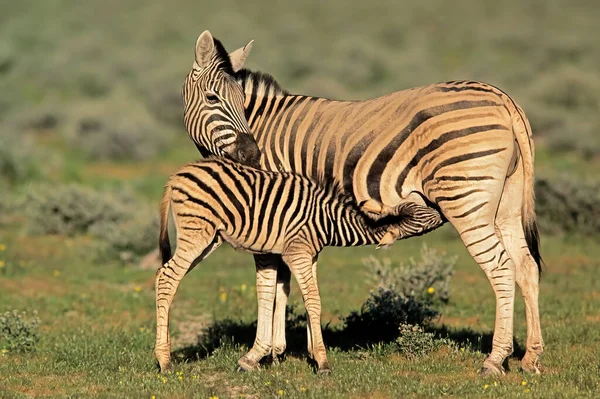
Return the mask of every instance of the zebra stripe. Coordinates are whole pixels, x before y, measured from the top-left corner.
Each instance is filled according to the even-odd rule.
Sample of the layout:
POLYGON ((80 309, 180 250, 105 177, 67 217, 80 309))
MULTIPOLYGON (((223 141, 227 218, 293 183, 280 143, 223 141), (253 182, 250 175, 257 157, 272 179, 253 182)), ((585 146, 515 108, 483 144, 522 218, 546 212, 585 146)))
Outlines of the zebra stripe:
MULTIPOLYGON (((518 284, 525 298, 528 331, 527 350, 523 363, 525 369, 536 371, 543 344, 539 325, 538 284, 541 262, 534 206, 533 179, 534 148, 529 123, 522 109, 504 92, 489 84, 472 81, 451 81, 413 88, 362 101, 341 101, 292 94, 283 89, 272 77, 263 73, 240 69, 231 74, 224 69, 221 73, 236 80, 245 93, 244 112, 262 154, 261 166, 268 170, 290 171, 317 179, 321 177, 338 182, 373 218, 383 218, 396 213, 404 205, 414 203, 439 213, 438 220, 448 221, 456 228, 469 251, 485 272, 496 295, 496 319, 493 350, 484 364, 484 372, 501 373, 503 360, 512 352, 512 322, 514 283, 518 284), (484 248, 477 241, 493 233, 489 241, 499 242, 495 258, 477 256, 484 248), (502 250, 510 255, 508 263, 498 263, 502 250), (505 293, 505 286, 513 287, 505 293)), ((285 346, 285 337, 276 337, 273 346, 285 346)), ((276 307, 285 306, 285 293, 280 302, 278 287, 276 307)), ((192 138, 197 137, 197 132, 189 131, 192 138)), ((415 219, 411 223, 417 226, 421 220, 415 219)), ((389 241, 396 236, 392 230, 389 241)))
MULTIPOLYGON (((417 229, 421 228, 425 218, 432 215, 428 222, 434 227, 442 224, 437 212, 427 212, 428 207, 416 208, 414 204, 401 211, 393 224, 381 224, 365 216, 351 197, 333 183, 318 184, 307 178, 293 173, 274 173, 252 168, 223 159, 214 158, 187 165, 170 178, 166 186, 161 208, 160 246, 164 265, 157 273, 156 288, 157 322, 156 355, 163 371, 169 366, 168 311, 179 282, 197 260, 204 260, 207 249, 211 250, 217 241, 224 240, 233 246, 253 253, 268 254, 281 254, 303 289, 303 298, 310 317, 312 352, 322 372, 329 369, 320 329, 320 299, 313 269, 314 261, 324 246, 349 246, 378 244, 392 227, 400 237, 415 234, 414 220, 420 220, 417 229), (167 225, 170 207, 173 213, 177 230, 177 251, 171 256, 167 225), (265 221, 267 228, 257 224, 249 228, 254 219, 265 221)), ((257 350, 246 355, 246 362, 257 362, 272 351, 270 345, 257 340, 254 346, 257 350)), ((275 285, 262 275, 257 288, 264 290, 275 285)))

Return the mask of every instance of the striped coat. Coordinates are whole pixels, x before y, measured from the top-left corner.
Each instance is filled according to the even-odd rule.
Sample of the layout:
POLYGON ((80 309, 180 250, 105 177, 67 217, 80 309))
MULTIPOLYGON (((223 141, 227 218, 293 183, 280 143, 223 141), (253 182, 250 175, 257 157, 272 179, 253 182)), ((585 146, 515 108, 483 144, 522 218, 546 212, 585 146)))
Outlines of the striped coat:
MULTIPOLYGON (((324 246, 353 246, 379 244, 391 227, 397 230, 400 238, 408 235, 406 222, 418 217, 419 207, 404 207, 392 225, 378 223, 365 216, 350 196, 344 193, 337 185, 327 181, 318 184, 307 178, 293 173, 274 173, 245 166, 226 160, 215 158, 186 165, 168 180, 162 202, 160 217, 161 228, 160 247, 164 266, 157 272, 156 287, 157 320, 156 355, 163 371, 170 367, 170 345, 168 337, 168 312, 179 282, 195 263, 202 260, 224 240, 234 247, 257 254, 280 254, 298 281, 309 317, 310 343, 309 352, 318 363, 320 373, 330 370, 321 333, 320 321, 321 305, 316 279, 316 266, 313 261, 324 246), (171 208, 177 229, 177 250, 172 257, 168 234, 168 217, 171 208), (257 221, 264 221, 262 226, 257 221)), ((247 356, 241 361, 251 365, 262 357, 252 358, 247 356)), ((439 220, 431 219, 420 222, 439 226, 439 220)))
MULTIPOLYGON (((271 76, 241 68, 251 46, 246 46, 228 55, 215 38, 215 45, 210 64, 196 64, 184 82, 184 99, 188 132, 203 153, 219 154, 218 143, 212 140, 209 127, 190 123, 190 114, 209 114, 219 107, 239 107, 239 99, 222 95, 218 104, 207 105, 206 93, 227 93, 240 86, 244 94, 243 113, 261 153, 260 165, 268 170, 292 171, 313 178, 320 175, 340 183, 345 191, 372 217, 379 218, 394 214, 406 204, 418 204, 439 215, 438 220, 450 222, 459 233, 469 252, 488 277, 496 298, 496 319, 492 352, 485 362, 482 371, 487 374, 502 374, 502 362, 512 351, 515 284, 519 286, 525 300, 528 333, 526 354, 522 361, 524 370, 538 372, 539 357, 543 350, 538 304, 538 284, 541 261, 534 205, 533 179, 534 148, 529 123, 521 107, 505 93, 492 85, 470 81, 446 82, 394 92, 384 96, 362 101, 342 101, 292 94, 283 89, 271 76), (213 73, 209 79, 198 78, 208 67, 213 73)), ((275 355, 285 348, 284 321, 289 277, 281 274, 274 313, 275 323, 272 345, 275 355)), ((266 260, 256 257, 258 266, 266 264, 266 260)))

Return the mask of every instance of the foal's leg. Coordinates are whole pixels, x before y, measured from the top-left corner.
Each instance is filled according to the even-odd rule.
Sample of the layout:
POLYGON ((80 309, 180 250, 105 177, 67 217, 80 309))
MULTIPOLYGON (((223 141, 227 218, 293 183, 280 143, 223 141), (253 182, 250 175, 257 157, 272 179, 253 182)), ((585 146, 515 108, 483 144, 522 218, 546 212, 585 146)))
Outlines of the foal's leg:
POLYGON ((331 369, 326 356, 326 349, 323 341, 320 321, 321 315, 321 302, 317 285, 313 273, 313 266, 316 266, 316 259, 312 247, 304 241, 298 241, 291 245, 284 251, 283 258, 297 281, 301 291, 305 307, 308 314, 308 321, 310 335, 309 348, 312 346, 312 355, 318 366, 318 373, 329 373, 331 369))
POLYGON ((186 235, 178 235, 177 248, 173 257, 156 272, 155 289, 157 317, 157 327, 155 349, 155 354, 160 366, 161 371, 165 372, 171 368, 170 353, 170 335, 168 330, 169 320, 169 309, 182 277, 193 267, 195 261, 200 261, 207 256, 222 243, 219 238, 215 238, 215 232, 213 228, 208 227, 205 229, 196 231, 192 234, 186 235))
POLYGON ((238 365, 241 371, 251 371, 259 368, 259 361, 265 356, 271 353, 273 330, 273 311, 277 278, 277 265, 281 258, 275 255, 262 255, 255 256, 256 272, 256 280, 258 307, 258 316, 256 337, 252 348, 242 358, 238 360, 238 365))

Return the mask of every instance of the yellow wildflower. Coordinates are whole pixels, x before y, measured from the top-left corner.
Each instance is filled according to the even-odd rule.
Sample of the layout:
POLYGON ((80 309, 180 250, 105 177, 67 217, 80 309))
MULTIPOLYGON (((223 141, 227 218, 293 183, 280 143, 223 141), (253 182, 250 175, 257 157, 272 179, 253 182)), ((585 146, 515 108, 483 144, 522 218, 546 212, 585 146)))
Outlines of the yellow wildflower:
POLYGON ((162 378, 163 383, 166 383, 167 382, 167 378, 163 377, 162 378))
POLYGON ((463 347, 461 347, 460 350, 461 352, 465 352, 465 348, 463 347))
POLYGON ((208 399, 219 399, 219 397, 217 396, 212 396, 208 399))
POLYGON ((198 377, 197 375, 193 375, 192 379, 196 380, 198 377))
POLYGON ((152 394, 151 399, 156 399, 156 397, 157 396, 153 395, 152 394))
POLYGON ((139 330, 139 331, 143 333, 145 330, 145 328, 144 327, 140 327, 139 330))
POLYGON ((488 389, 489 387, 488 383, 487 385, 486 383, 484 386, 484 389, 488 389))
POLYGON ((498 384, 495 380, 493 384, 495 385, 493 386, 495 386, 499 385, 498 384))
POLYGON ((429 293, 427 294, 433 295, 435 292, 435 288, 433 287, 429 287, 427 291, 429 293))
POLYGON ((6 245, 4 244, 0 244, 0 252, 4 251, 5 249, 6 251, 6 245))
POLYGON ((301 391, 303 392, 307 390, 306 389, 305 387, 301 387, 300 390, 301 391))
POLYGON ((529 393, 530 391, 530 389, 526 389, 525 392, 525 393, 529 393))
POLYGON ((278 393, 281 397, 284 393, 284 390, 280 389, 278 392, 278 393))
POLYGON ((0 269, 4 268, 5 263, 3 262, 5 261, 0 261, 0 269))
POLYGON ((242 292, 245 292, 247 288, 246 284, 242 284, 241 287, 240 286, 242 292))
POLYGON ((269 384, 270 386, 270 381, 267 381, 267 383, 266 381, 264 385, 268 386, 269 384))
POLYGON ((521 383, 522 386, 526 386, 527 385, 527 381, 525 380, 524 379, 521 383))
POLYGON ((226 302, 227 298, 227 294, 226 292, 222 292, 220 295, 220 299, 222 302, 226 302))
POLYGON ((181 382, 183 380, 183 376, 181 375, 179 375, 178 378, 181 382))
POLYGON ((137 293, 141 292, 142 288, 139 286, 135 286, 134 289, 135 292, 137 293))
POLYGON ((54 277, 59 277, 60 275, 60 271, 58 270, 54 270, 54 271, 53 273, 54 277))

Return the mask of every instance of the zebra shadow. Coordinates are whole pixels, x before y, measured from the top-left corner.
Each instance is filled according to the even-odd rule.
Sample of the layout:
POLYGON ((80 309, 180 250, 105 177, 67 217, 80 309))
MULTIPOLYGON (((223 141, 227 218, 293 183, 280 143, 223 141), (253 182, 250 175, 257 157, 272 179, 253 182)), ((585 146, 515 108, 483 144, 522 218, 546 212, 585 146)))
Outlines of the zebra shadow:
MULTIPOLYGON (((186 346, 173 351, 172 356, 174 363, 183 363, 200 361, 209 357, 218 351, 229 350, 238 351, 240 358, 244 352, 253 345, 256 332, 256 321, 251 322, 239 320, 226 319, 216 321, 198 336, 196 344, 186 346)), ((398 326, 392 322, 387 325, 379 325, 375 329, 371 323, 332 326, 328 323, 322 327, 325 344, 329 348, 344 351, 367 351, 377 345, 394 343, 398 337, 398 326)), ((425 327, 425 331, 434 334, 436 338, 445 339, 457 348, 462 348, 488 355, 492 348, 493 332, 485 332, 475 331, 470 328, 449 328, 445 326, 432 325, 425 327)), ((307 341, 306 314, 290 307, 286 323, 286 336, 287 346, 285 354, 280 360, 284 361, 286 356, 304 359, 310 362, 307 351, 307 341)), ((517 341, 513 339, 513 358, 520 358, 525 354, 525 350, 517 341)), ((262 364, 269 365, 274 359, 264 358, 262 364)))

